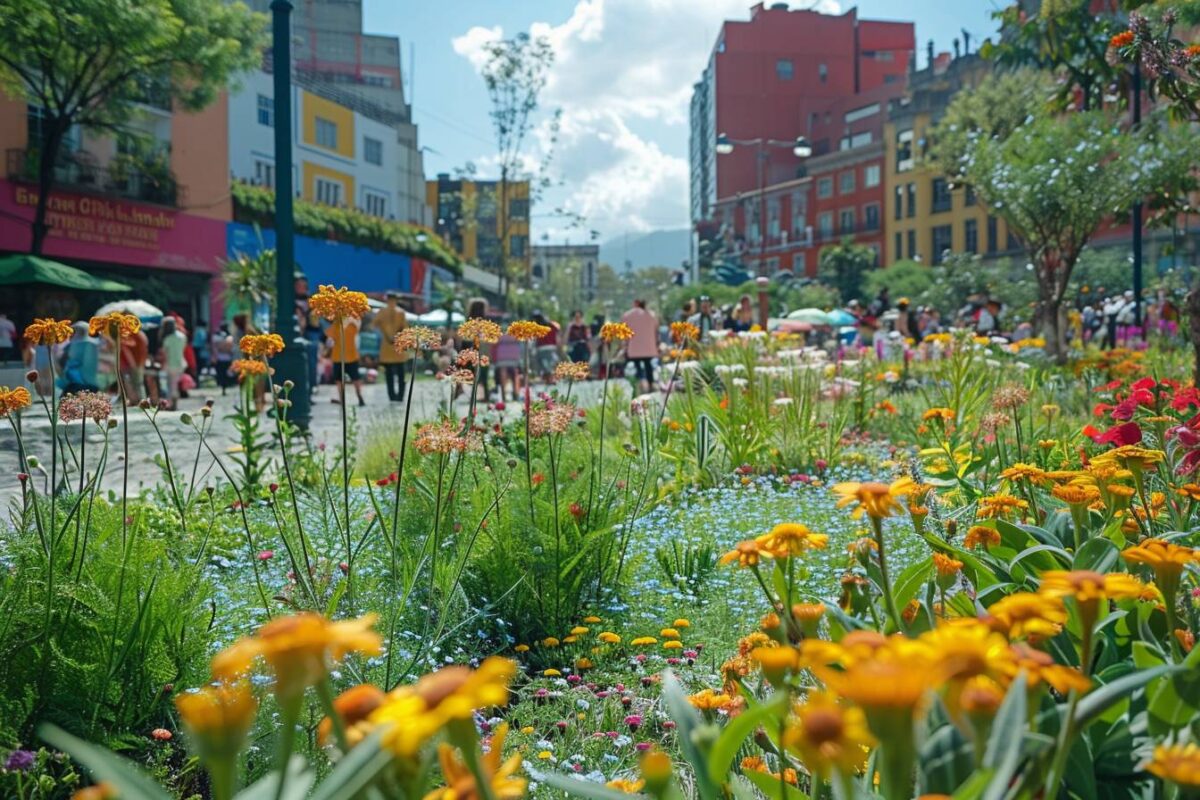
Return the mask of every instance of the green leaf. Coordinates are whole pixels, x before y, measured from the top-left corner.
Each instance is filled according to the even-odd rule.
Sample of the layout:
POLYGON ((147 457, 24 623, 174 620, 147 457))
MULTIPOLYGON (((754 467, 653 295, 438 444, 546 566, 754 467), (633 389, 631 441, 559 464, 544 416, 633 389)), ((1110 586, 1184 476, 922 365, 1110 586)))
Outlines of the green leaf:
POLYGON ((1081 800, 1097 800, 1096 765, 1092 756, 1086 737, 1082 736, 1076 738, 1068 755, 1068 761, 1064 777, 1071 797, 1077 797, 1081 800))
POLYGON ((311 800, 338 800, 355 796, 373 783, 379 774, 394 761, 394 754, 380 747, 381 731, 375 731, 353 748, 338 762, 330 774, 323 780, 312 795, 311 800))
POLYGON ((1126 698, 1137 689, 1142 689, 1154 679, 1160 676, 1172 674, 1182 671, 1185 667, 1181 665, 1164 665, 1149 669, 1136 671, 1104 685, 1083 697, 1076 707, 1076 730, 1082 730, 1099 716, 1110 704, 1126 698))
POLYGON ((744 742, 766 718, 786 713, 788 699, 785 693, 778 693, 767 701, 736 716, 727 724, 710 751, 708 758, 708 770, 709 778, 715 785, 724 785, 732 766, 732 762, 744 742))
POLYGON ((981 769, 973 774, 952 796, 953 800, 979 800, 990 785, 994 772, 989 769, 981 769))
POLYGON ((119 756, 104 748, 91 744, 49 724, 39 727, 39 734, 48 743, 65 752, 85 766, 94 779, 110 783, 117 791, 122 800, 171 800, 171 795, 155 783, 153 779, 129 760, 119 756))
POLYGON ((591 800, 630 800, 631 795, 596 782, 583 780, 548 771, 540 782, 573 796, 587 798, 591 800))
POLYGON ((1087 540, 1079 549, 1074 558, 1072 569, 1079 570, 1088 570, 1103 574, 1111 571, 1116 564, 1119 556, 1119 551, 1113 543, 1103 537, 1087 540))
MULTIPOLYGON (((303 757, 294 754, 289 761, 284 790, 281 800, 304 800, 316 777, 314 772, 309 770, 303 757)), ((276 797, 279 773, 272 771, 236 795, 236 800, 272 800, 276 797)))
POLYGON ((750 781, 756 787, 770 800, 808 800, 809 796, 795 787, 769 774, 752 770, 743 773, 744 778, 750 781))
POLYGON ((897 578, 894 585, 894 595, 896 607, 901 609, 906 608, 909 602, 926 582, 929 578, 933 571, 932 557, 912 564, 905 569, 897 578))
POLYGON ((695 734, 704 724, 697 711, 689 701, 673 671, 667 670, 662 675, 662 695, 668 710, 677 727, 677 737, 684 755, 694 769, 697 790, 704 800, 719 800, 722 795, 717 785, 709 779, 706 764, 707 753, 702 751, 696 740, 695 734))
POLYGON ((986 800, 999 800, 1003 798, 1020 761, 1027 716, 1027 677, 1022 671, 1010 686, 993 724, 985 749, 982 765, 994 772, 982 797, 986 800))

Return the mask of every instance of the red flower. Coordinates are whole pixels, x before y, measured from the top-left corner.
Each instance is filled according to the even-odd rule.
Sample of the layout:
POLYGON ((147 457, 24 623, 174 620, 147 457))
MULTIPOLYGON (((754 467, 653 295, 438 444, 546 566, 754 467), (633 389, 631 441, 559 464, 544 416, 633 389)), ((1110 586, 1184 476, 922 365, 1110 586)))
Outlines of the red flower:
POLYGON ((1111 444, 1118 447, 1122 446, 1138 444, 1142 441, 1142 432, 1137 422, 1128 422, 1123 424, 1114 426, 1098 436, 1092 438, 1099 444, 1111 444))
POLYGON ((1180 475, 1188 475, 1200 468, 1200 413, 1183 425, 1170 429, 1166 434, 1176 439, 1179 447, 1185 452, 1176 469, 1176 473, 1180 475))
POLYGON ((1135 33, 1131 30, 1125 30, 1111 37, 1110 42, 1110 47, 1117 49, 1128 47, 1135 42, 1135 33))
POLYGON ((583 517, 585 512, 582 506, 579 503, 575 502, 570 505, 569 510, 570 512, 577 520, 583 517))
POLYGON ((545 476, 541 473, 534 473, 531 478, 531 482, 534 487, 541 485, 545 481, 545 476))

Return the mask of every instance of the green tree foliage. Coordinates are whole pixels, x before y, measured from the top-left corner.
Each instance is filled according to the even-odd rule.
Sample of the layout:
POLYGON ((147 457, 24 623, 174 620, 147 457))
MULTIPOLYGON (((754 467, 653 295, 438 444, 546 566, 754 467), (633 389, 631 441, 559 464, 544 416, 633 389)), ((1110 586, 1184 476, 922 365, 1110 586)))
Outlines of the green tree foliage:
POLYGON ((818 276, 820 281, 836 289, 844 302, 861 296, 865 277, 876 265, 875 251, 871 248, 853 243, 849 238, 838 244, 826 246, 820 251, 818 265, 818 276))
POLYGON ((876 296, 882 289, 887 288, 892 298, 907 297, 914 302, 929 290, 934 280, 933 269, 915 261, 902 260, 885 269, 875 270, 867 274, 863 284, 863 294, 869 297, 876 296))
POLYGON ((137 103, 151 99, 191 111, 211 102, 235 74, 261 63, 265 17, 251 12, 243 3, 207 0, 0 0, 0 88, 42 109, 42 139, 29 145, 39 153, 38 173, 39 195, 33 226, 31 252, 40 253, 48 230, 46 216, 55 166, 69 131, 77 125, 90 130, 120 130, 137 103))

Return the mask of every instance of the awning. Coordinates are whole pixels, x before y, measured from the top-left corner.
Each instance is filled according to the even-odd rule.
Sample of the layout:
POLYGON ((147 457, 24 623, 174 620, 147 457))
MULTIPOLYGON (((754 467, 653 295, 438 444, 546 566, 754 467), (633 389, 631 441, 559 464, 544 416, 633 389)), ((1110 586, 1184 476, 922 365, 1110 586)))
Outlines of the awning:
POLYGON ((123 283, 97 278, 81 270, 56 261, 30 255, 11 255, 0 259, 0 285, 35 284, 47 284, 71 289, 110 292, 119 292, 130 291, 132 287, 123 283))

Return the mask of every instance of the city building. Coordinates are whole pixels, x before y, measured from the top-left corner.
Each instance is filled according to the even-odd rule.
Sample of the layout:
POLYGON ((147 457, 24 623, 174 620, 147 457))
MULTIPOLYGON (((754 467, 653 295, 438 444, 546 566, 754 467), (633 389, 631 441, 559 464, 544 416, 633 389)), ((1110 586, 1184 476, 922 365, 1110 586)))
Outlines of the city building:
POLYGON ((528 181, 509 181, 503 185, 500 181, 454 178, 444 173, 426 183, 426 200, 435 215, 434 229, 467 262, 493 274, 501 274, 504 260, 523 263, 526 275, 530 273, 532 264, 530 242, 530 185, 528 181), (501 245, 507 238, 507 248, 501 245))
MULTIPOLYGON (((220 292, 216 291, 225 250, 225 230, 231 215, 228 158, 228 108, 219 102, 197 113, 181 113, 168 103, 147 99, 124 123, 128 133, 117 136, 75 130, 59 153, 47 220, 50 230, 42 251, 46 257, 74 265, 97 277, 111 279, 133 286, 131 294, 180 314, 189 325, 219 313, 220 292)), ((6 170, 0 182, 0 253, 28 252, 38 192, 37 178, 42 109, 0 93, 0 150, 5 154, 6 170)), ((0 308, 20 323, 35 317, 80 318, 114 297, 89 292, 31 286, 10 288, 0 299, 0 308)))
POLYGON ((891 106, 883 133, 888 144, 885 169, 886 227, 884 264, 889 265, 901 260, 914 260, 933 265, 940 264, 949 252, 993 257, 1020 252, 1020 244, 1009 235, 1004 222, 991 214, 970 188, 957 187, 925 161, 931 129, 938 123, 954 95, 960 90, 976 86, 990 73, 991 65, 976 53, 955 58, 942 52, 926 67, 909 75, 907 94, 891 106))
POLYGON ((836 16, 805 10, 790 10, 785 2, 751 7, 749 21, 725 21, 706 68, 693 93, 690 110, 691 211, 693 225, 709 220, 719 200, 804 176, 804 164, 793 154, 791 145, 800 135, 812 140, 818 135, 817 125, 838 101, 889 85, 902 86, 914 51, 913 23, 860 20, 855 9, 836 16), (722 134, 735 144, 732 153, 719 156, 716 145, 722 134))
MULTIPOLYGON (((390 136, 398 146, 395 157, 396 172, 393 204, 389 215, 400 221, 431 225, 431 211, 425 203, 424 168, 417 127, 413 122, 411 104, 405 94, 401 65, 402 46, 399 37, 364 33, 362 0, 296 0, 292 14, 294 75, 296 84, 317 95, 376 120, 386 122, 393 130, 390 136)), ((270 14, 270 0, 251 0, 251 8, 270 14)), ((264 63, 269 67, 271 63, 269 56, 264 63)))
MULTIPOLYGON (((352 207, 382 218, 410 221, 401 211, 403 188, 403 149, 393 128, 394 114, 350 95, 342 96, 343 104, 298 84, 292 90, 293 186, 299 198, 326 205, 352 207)), ((228 97, 229 114, 230 168, 233 179, 273 188, 276 178, 273 75, 258 71, 243 79, 240 91, 228 97)))
POLYGON ((600 247, 595 244, 574 245, 562 244, 558 245, 536 245, 532 247, 532 260, 531 275, 534 283, 549 283, 559 276, 564 274, 567 278, 552 285, 566 287, 575 294, 562 299, 565 304, 586 304, 596 300, 597 272, 600 262, 600 247))

